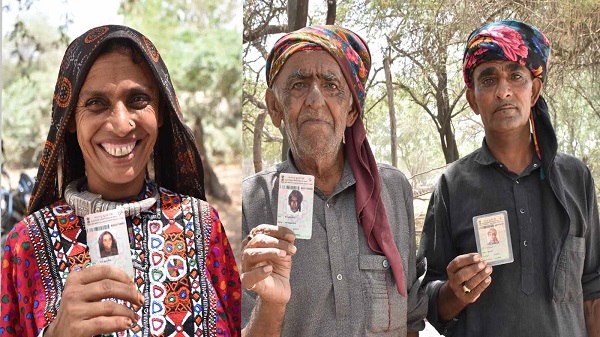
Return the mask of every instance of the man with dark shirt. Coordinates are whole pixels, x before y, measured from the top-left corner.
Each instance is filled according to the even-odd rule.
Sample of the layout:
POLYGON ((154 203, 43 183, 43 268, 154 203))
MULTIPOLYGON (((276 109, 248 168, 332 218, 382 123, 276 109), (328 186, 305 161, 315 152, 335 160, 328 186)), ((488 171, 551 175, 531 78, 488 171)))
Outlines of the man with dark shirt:
POLYGON ((424 282, 429 298, 428 320, 445 335, 472 336, 600 336, 600 228, 594 183, 589 169, 578 159, 557 152, 557 142, 546 103, 540 94, 547 75, 550 48, 547 38, 536 28, 517 21, 502 21, 486 25, 474 31, 469 37, 463 60, 463 75, 467 87, 466 96, 472 110, 481 117, 486 137, 481 148, 452 164, 442 176, 432 196, 422 233, 419 255, 428 259, 428 269, 424 282), (490 216, 505 211, 506 225, 509 230, 514 262, 492 266, 477 253, 475 237, 475 217, 490 216))

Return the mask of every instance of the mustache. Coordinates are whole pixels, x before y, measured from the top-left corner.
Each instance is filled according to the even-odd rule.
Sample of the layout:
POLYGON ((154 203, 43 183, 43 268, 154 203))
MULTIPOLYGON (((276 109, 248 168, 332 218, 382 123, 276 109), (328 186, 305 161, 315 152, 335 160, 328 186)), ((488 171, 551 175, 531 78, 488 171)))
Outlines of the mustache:
POLYGON ((496 112, 500 110, 510 108, 515 108, 516 110, 517 106, 515 104, 509 103, 504 103, 495 107, 493 111, 496 112))
POLYGON ((331 118, 327 118, 327 115, 323 113, 320 113, 316 111, 309 111, 311 112, 307 112, 301 113, 301 114, 298 119, 298 122, 301 123, 308 121, 320 121, 329 123, 331 118))

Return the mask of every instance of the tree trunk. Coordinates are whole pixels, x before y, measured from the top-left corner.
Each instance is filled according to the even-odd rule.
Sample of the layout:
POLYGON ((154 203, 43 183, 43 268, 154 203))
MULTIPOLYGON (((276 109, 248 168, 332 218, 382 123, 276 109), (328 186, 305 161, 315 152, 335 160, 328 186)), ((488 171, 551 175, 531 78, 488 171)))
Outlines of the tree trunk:
POLYGON ((387 94, 387 99, 388 103, 390 120, 391 156, 391 162, 394 167, 398 167, 397 148, 396 116, 394 103, 393 92, 392 80, 390 66, 390 61, 389 57, 385 57, 383 61, 386 82, 387 94))
POLYGON ((453 132, 450 122, 450 117, 449 114, 446 118, 446 123, 443 128, 439 131, 442 147, 445 159, 447 164, 451 163, 459 159, 459 154, 454 133, 453 132))
POLYGON ((328 7, 327 11, 326 24, 329 25, 333 25, 335 24, 336 14, 337 1, 335 0, 328 0, 327 3, 327 7, 328 7))
POLYGON ((289 32, 297 30, 306 26, 308 14, 308 0, 289 0, 287 5, 288 25, 289 32))
MULTIPOLYGON (((437 69, 438 84, 436 94, 436 102, 438 114, 438 119, 440 127, 438 130, 445 159, 447 164, 451 163, 459 159, 459 154, 454 133, 451 125, 452 111, 450 107, 450 103, 448 93, 447 73, 444 66, 437 69)), ((447 52, 445 48, 441 57, 441 63, 439 64, 445 65, 447 52)))
POLYGON ((208 159, 204 145, 202 121, 201 117, 197 117, 194 126, 193 131, 197 146, 201 156, 204 173, 204 185, 206 193, 210 195, 214 198, 229 203, 232 201, 228 193, 226 187, 221 184, 208 159))
POLYGON ((253 150, 253 156, 254 168, 255 172, 259 172, 263 170, 262 159, 262 136, 265 120, 268 111, 264 111, 257 116, 255 122, 254 127, 253 150))

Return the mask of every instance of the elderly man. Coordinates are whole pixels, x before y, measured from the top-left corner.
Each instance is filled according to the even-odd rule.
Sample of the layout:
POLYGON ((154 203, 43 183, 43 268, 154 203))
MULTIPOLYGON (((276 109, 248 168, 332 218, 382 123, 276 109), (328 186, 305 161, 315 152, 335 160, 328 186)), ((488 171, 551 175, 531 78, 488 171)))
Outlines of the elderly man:
MULTIPOLYGON (((483 26, 470 34, 464 56, 463 73, 467 89, 466 96, 472 110, 481 117, 485 133, 481 148, 452 164, 442 176, 431 198, 421 239, 419 255, 427 258, 428 268, 424 282, 429 298, 428 320, 442 333, 459 336, 585 336, 598 336, 600 319, 600 229, 597 203, 593 180, 588 168, 576 158, 557 152, 557 142, 546 103, 540 94, 547 75, 550 48, 547 38, 534 27, 515 21, 500 21, 483 26), (491 266, 477 252, 475 236, 478 220, 505 211, 505 225, 509 229, 514 262, 491 266)), ((508 244, 502 239, 497 245, 508 244)))
POLYGON ((376 164, 367 141, 361 117, 365 95, 365 85, 370 67, 370 54, 365 42, 353 32, 337 26, 311 26, 286 35, 277 42, 268 57, 266 70, 268 87, 266 101, 273 124, 278 128, 283 121, 291 146, 288 160, 243 181, 243 234, 248 235, 243 244, 242 262, 243 274, 243 325, 246 336, 366 336, 395 336, 416 335, 423 328, 427 302, 418 280, 411 188, 405 176, 393 167, 376 164), (280 173, 298 173, 314 176, 315 186, 312 225, 312 238, 308 240, 295 239, 294 233, 276 225, 280 173))

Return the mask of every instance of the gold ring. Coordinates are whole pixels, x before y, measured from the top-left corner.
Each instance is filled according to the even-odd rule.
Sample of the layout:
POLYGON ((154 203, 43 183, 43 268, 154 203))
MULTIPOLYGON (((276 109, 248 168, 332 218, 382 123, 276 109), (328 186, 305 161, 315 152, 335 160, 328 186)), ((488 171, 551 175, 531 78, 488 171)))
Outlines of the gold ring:
POLYGON ((129 120, 129 125, 132 127, 134 127, 134 122, 131 120, 129 120))
POLYGON ((469 294, 471 292, 471 288, 470 290, 466 285, 466 282, 462 284, 462 287, 465 294, 469 294))

